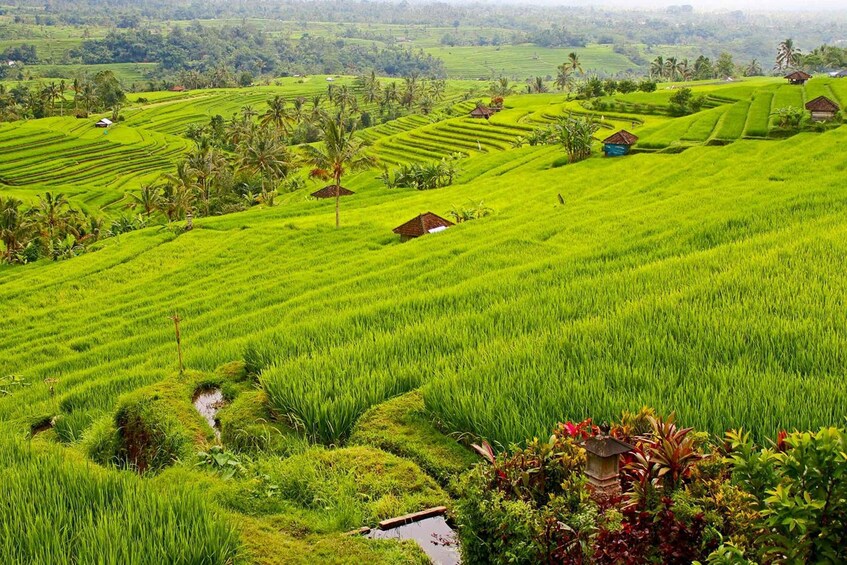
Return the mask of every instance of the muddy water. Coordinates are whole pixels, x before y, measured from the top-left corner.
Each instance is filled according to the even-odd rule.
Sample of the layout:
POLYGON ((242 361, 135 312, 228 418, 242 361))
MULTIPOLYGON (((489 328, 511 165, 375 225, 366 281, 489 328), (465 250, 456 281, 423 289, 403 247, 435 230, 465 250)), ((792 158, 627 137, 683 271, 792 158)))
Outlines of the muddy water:
POLYGON ((460 563, 460 557, 458 540, 456 534, 447 523, 443 516, 437 516, 386 530, 380 530, 376 529, 369 532, 368 537, 378 539, 396 539, 400 540, 411 539, 418 543, 434 564, 439 565, 456 565, 460 563))
POLYGON ((210 389, 199 392, 195 397, 193 404, 198 412, 214 430, 216 438, 220 440, 220 431, 216 419, 218 411, 224 406, 224 399, 220 389, 210 389))

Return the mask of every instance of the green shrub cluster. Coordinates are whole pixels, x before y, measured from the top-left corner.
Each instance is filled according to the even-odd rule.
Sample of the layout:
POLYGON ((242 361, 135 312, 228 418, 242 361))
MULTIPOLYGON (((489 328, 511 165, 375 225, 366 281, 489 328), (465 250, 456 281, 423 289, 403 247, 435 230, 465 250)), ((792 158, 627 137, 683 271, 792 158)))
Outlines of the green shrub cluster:
POLYGON ((756 447, 746 432, 730 431, 723 442, 709 443, 708 436, 677 425, 673 418, 660 419, 647 409, 638 414, 625 414, 622 423, 611 428, 609 435, 632 444, 632 450, 621 456, 620 493, 598 491, 585 482, 583 441, 602 432, 590 422, 559 424, 549 441, 530 440, 526 446, 496 455, 487 443, 478 448, 487 460, 462 477, 457 513, 464 558, 473 563, 536 563, 540 562, 613 564, 682 563, 840 563, 847 558, 847 429, 823 428, 817 432, 780 433, 772 448, 756 447))

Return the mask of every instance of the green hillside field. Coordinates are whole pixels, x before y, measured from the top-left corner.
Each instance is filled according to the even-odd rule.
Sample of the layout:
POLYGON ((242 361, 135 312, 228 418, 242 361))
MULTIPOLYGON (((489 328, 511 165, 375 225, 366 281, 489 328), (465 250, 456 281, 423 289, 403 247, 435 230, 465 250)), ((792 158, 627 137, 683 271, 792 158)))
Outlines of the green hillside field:
MULTIPOLYGON (((619 97, 625 111, 589 109, 561 94, 510 97, 490 123, 465 117, 473 102, 459 100, 460 85, 433 116, 411 116, 363 131, 374 155, 390 166, 462 153, 459 178, 452 186, 430 191, 385 188, 376 167, 344 180, 356 194, 341 200, 341 228, 334 228, 334 203, 308 198, 315 185, 282 196, 277 206, 197 220, 189 233, 164 224, 106 239, 90 252, 66 261, 0 267, 0 432, 0 484, 8 486, 0 517, 0 554, 13 564, 35 555, 40 562, 148 563, 154 555, 176 555, 191 563, 426 562, 414 545, 339 535, 378 520, 450 501, 449 477, 475 462, 465 444, 482 437, 499 446, 547 435, 556 421, 611 420, 646 405, 714 435, 741 426, 763 440, 780 430, 842 424, 847 408, 844 380, 847 345, 847 279, 841 274, 847 253, 846 127, 774 136, 771 109, 828 92, 847 103, 847 83, 818 78, 789 92, 777 79, 694 86, 710 98, 710 108, 679 119, 645 109, 666 104, 668 90, 619 97), (568 112, 593 113, 603 126, 597 139, 625 126, 641 137, 635 155, 614 159, 595 156, 569 165, 559 147, 519 145, 514 140, 568 112), (391 229, 425 211, 442 215, 467 203, 484 202, 494 214, 401 244, 391 229), (223 442, 237 459, 222 463, 207 455, 215 435, 190 405, 196 391, 219 386, 230 404, 220 415, 223 442), (127 456, 126 434, 141 422, 159 443, 143 476, 113 468, 127 456), (186 373, 179 375, 172 319, 179 313, 186 373)), ((188 145, 181 127, 261 102, 274 92, 295 93, 304 84, 154 96, 125 110, 127 119, 104 135, 87 121, 58 117, 0 127, 0 193, 30 198, 44 190, 65 191, 84 206, 109 212, 124 193, 170 169, 188 145)))

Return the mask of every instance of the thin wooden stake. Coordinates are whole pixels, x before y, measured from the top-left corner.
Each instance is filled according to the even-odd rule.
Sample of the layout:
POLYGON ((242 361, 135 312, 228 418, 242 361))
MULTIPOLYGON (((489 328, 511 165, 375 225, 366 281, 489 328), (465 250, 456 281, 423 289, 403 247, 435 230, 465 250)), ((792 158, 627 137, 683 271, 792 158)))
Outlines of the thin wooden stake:
POLYGON ((184 371, 183 362, 183 357, 182 353, 181 344, 180 324, 181 318, 177 312, 175 311, 173 315, 169 318, 174 322, 176 342, 177 346, 178 353, 179 367, 179 374, 182 375, 184 371))

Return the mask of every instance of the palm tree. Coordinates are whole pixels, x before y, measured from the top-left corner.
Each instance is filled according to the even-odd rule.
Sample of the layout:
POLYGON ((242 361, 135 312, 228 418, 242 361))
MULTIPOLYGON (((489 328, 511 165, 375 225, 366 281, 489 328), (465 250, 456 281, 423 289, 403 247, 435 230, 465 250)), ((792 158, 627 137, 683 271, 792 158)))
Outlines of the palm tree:
POLYGON ((758 61, 754 58, 748 65, 745 69, 744 76, 758 76, 762 75, 762 68, 758 61))
POLYGON ((273 125, 277 131, 284 134, 288 134, 288 124, 292 119, 291 115, 287 108, 285 98, 279 95, 275 95, 272 99, 268 101, 268 108, 262 118, 261 123, 264 126, 273 125))
POLYGON ((61 98, 62 96, 58 87, 55 82, 52 82, 43 89, 42 94, 44 101, 48 103, 50 108, 50 115, 54 114, 55 102, 61 98))
POLYGON ((446 92, 446 81, 439 79, 434 79, 429 82, 428 94, 431 99, 436 102, 443 100, 446 92))
POLYGON ((789 38, 781 42, 778 47, 775 69, 781 70, 793 67, 799 65, 800 61, 800 50, 795 47, 793 40, 789 38))
POLYGON ((264 130, 258 130, 237 147, 238 165, 241 169, 260 176, 263 194, 275 190, 275 185, 296 167, 296 159, 287 146, 280 142, 279 138, 264 130), (270 191, 266 183, 270 183, 270 191))
POLYGON ((376 76, 374 71, 371 71, 370 75, 363 76, 361 79, 364 99, 369 103, 374 103, 379 97, 381 89, 381 85, 376 76))
POLYGON ((138 195, 130 194, 131 201, 129 206, 133 208, 141 208, 145 216, 150 217, 156 210, 160 208, 161 202, 161 189, 152 183, 142 184, 138 195))
POLYGON ((583 75, 583 69, 580 62, 578 54, 575 52, 571 52, 568 56, 568 65, 572 72, 578 72, 583 75))
POLYGON ((336 188, 335 221, 336 229, 340 224, 339 208, 341 179, 345 172, 359 170, 372 166, 375 162, 374 158, 365 153, 366 143, 361 139, 354 136, 355 127, 347 131, 343 124, 343 119, 340 114, 337 118, 326 117, 321 124, 322 142, 319 146, 305 146, 307 157, 311 164, 315 167, 311 173, 313 177, 332 180, 336 188))
POLYGON ((668 79, 672 81, 676 81, 678 74, 678 63, 676 57, 670 57, 665 60, 664 76, 668 79))
POLYGON ((383 89, 382 105, 389 107, 392 105, 391 104, 399 102, 400 98, 398 92, 397 83, 392 81, 383 89))
POLYGON ((413 74, 403 78, 404 82, 404 89, 401 101, 407 108, 411 108, 417 100, 419 93, 419 83, 417 74, 413 74))
POLYGON ((60 111, 62 116, 64 116, 65 96, 67 89, 67 85, 65 80, 61 80, 58 89, 59 99, 61 102, 60 111))
POLYGON ((558 88, 563 91, 570 90, 573 84, 572 69, 568 63, 562 63, 557 69, 557 77, 555 83, 558 88))
POLYGON ((181 219, 187 211, 193 207, 194 199, 194 192, 195 180, 191 169, 186 161, 182 161, 177 166, 176 173, 170 173, 165 175, 166 183, 164 187, 164 193, 160 204, 160 208, 165 214, 169 221, 181 219))
POLYGON ((243 122, 251 122, 253 117, 255 117, 257 114, 256 110, 250 105, 247 105, 241 108, 241 117, 243 122))
POLYGON ((530 81, 529 88, 530 93, 544 93, 548 91, 547 86, 546 86, 542 77, 535 77, 535 79, 530 81))
POLYGON ((490 87, 490 90, 492 97, 500 97, 504 98, 509 95, 514 94, 514 88, 509 84, 509 79, 505 77, 500 77, 497 81, 492 83, 490 87))
POLYGON ((305 110, 306 98, 302 96, 299 96, 293 100, 293 108, 291 114, 292 119, 298 124, 303 122, 305 117, 305 110))
POLYGON ((39 196, 39 201, 33 213, 36 221, 46 232, 50 240, 53 240, 57 231, 67 222, 70 210, 70 203, 66 196, 62 193, 58 193, 54 195, 47 191, 43 196, 39 196))
POLYGON ((665 62, 663 57, 659 56, 651 62, 650 73, 650 77, 654 79, 661 79, 665 77, 665 62))
POLYGON ((32 235, 32 223, 22 209, 22 201, 11 197, 5 198, 0 194, 0 239, 3 243, 5 260, 10 263, 14 261, 17 253, 26 247, 32 235))
POLYGON ((677 69, 679 76, 683 81, 687 81, 691 79, 693 72, 689 60, 686 58, 677 64, 677 69))
POLYGON ((189 168, 195 179, 198 192, 204 208, 204 214, 208 215, 210 211, 211 189, 215 178, 226 166, 226 159, 222 154, 213 148, 207 143, 202 143, 197 146, 195 150, 186 159, 189 168))

